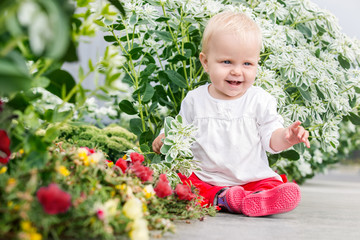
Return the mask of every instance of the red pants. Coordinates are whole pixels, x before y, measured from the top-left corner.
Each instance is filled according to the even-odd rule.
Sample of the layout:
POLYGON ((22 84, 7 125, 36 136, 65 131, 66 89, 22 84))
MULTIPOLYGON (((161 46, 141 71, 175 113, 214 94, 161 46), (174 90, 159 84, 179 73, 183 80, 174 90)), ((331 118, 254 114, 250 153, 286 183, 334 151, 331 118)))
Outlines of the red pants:
MULTIPOLYGON (((189 178, 188 178, 180 173, 178 174, 184 185, 185 184, 191 184, 195 186, 198 190, 200 195, 205 198, 202 205, 208 204, 213 205, 216 194, 222 189, 229 186, 217 186, 206 183, 199 179, 193 172, 189 178)), ((241 185, 247 193, 245 195, 250 194, 253 192, 271 189, 277 186, 287 182, 287 179, 285 175, 281 175, 283 181, 279 180, 275 178, 270 178, 264 179, 257 181, 248 183, 244 185, 241 185)))

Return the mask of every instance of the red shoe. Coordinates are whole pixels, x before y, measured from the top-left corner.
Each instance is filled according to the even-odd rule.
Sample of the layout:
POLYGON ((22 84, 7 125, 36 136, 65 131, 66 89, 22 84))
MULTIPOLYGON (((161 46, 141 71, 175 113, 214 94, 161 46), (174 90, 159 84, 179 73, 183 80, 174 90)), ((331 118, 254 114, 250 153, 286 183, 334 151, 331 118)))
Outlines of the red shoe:
POLYGON ((218 199, 218 203, 217 205, 223 208, 226 208, 229 212, 236 213, 241 213, 241 204, 245 195, 245 193, 243 187, 239 186, 235 186, 226 190, 219 195, 217 201, 218 199))
POLYGON ((258 192, 247 195, 243 200, 241 204, 241 209, 243 214, 249 216, 263 216, 276 214, 283 213, 293 210, 297 206, 301 199, 300 189, 298 185, 294 183, 284 183, 272 189, 258 192))

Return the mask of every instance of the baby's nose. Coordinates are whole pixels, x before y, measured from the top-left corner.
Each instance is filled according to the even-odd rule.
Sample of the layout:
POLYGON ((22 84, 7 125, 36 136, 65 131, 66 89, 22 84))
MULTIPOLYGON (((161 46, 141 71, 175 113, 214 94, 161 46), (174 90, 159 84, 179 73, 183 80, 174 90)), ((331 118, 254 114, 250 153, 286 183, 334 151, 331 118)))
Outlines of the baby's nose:
POLYGON ((242 71, 241 72, 241 67, 239 66, 234 66, 232 69, 231 74, 236 75, 240 75, 242 71))

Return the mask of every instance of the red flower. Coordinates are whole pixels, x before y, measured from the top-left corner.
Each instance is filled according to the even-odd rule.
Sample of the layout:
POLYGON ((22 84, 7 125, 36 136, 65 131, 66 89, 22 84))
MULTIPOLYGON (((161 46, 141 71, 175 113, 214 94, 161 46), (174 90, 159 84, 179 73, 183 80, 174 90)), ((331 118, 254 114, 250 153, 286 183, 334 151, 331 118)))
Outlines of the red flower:
POLYGON ((160 174, 158 183, 154 189, 155 192, 158 197, 163 198, 168 196, 172 194, 172 190, 170 186, 169 182, 166 176, 166 174, 160 174))
POLYGON ((144 160, 144 156, 138 153, 134 152, 133 151, 130 155, 131 160, 134 165, 137 161, 138 162, 142 163, 144 160))
POLYGON ((37 196, 38 200, 41 204, 42 205, 45 212, 49 214, 54 214, 63 213, 67 211, 71 205, 71 195, 66 192, 62 191, 57 185, 58 184, 51 184, 47 187, 41 187, 37 192, 37 196))
POLYGON ((87 150, 87 156, 91 155, 91 154, 95 153, 95 150, 93 149, 91 149, 87 147, 79 147, 87 150))
POLYGON ((115 165, 121 169, 124 174, 127 169, 128 167, 128 165, 127 161, 123 160, 125 159, 120 158, 116 161, 115 165))
POLYGON ((3 103, 0 99, 0 112, 4 111, 3 110, 3 103))
POLYGON ((6 132, 6 131, 0 129, 0 163, 5 164, 6 164, 10 161, 9 160, 11 152, 9 146, 10 148, 10 140, 6 132))
POLYGON ((143 166, 140 162, 136 162, 131 166, 131 170, 135 173, 136 176, 142 180, 142 182, 151 181, 152 181, 153 175, 152 177, 153 172, 149 167, 143 166))
POLYGON ((105 215, 103 210, 97 210, 97 213, 98 219, 103 220, 105 219, 105 215))
POLYGON ((196 197, 197 196, 193 193, 192 193, 191 189, 188 185, 178 184, 176 185, 175 191, 177 195, 180 200, 187 200, 189 201, 196 197))

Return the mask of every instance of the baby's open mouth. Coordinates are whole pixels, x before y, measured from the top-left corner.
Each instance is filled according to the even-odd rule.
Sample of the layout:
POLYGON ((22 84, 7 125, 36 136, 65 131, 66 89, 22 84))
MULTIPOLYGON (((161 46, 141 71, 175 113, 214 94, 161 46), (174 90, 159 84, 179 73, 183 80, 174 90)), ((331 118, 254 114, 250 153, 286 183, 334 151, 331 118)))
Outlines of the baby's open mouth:
POLYGON ((226 82, 227 82, 231 85, 239 85, 242 83, 239 81, 234 81, 226 80, 226 82))

